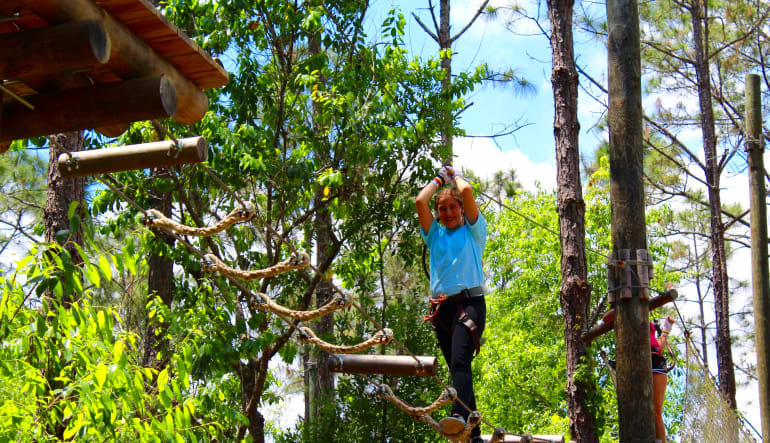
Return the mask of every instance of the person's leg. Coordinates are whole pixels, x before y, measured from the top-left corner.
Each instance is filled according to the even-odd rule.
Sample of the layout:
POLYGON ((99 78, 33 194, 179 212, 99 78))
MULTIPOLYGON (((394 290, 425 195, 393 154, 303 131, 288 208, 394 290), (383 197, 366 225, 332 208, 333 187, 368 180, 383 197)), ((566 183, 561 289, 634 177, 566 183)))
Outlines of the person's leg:
POLYGON ((440 306, 437 316, 438 321, 435 326, 435 332, 438 343, 447 365, 451 369, 451 363, 452 341, 451 328, 456 309, 454 303, 450 300, 440 306))
POLYGON ((656 439, 664 443, 666 442, 666 434, 665 425, 662 416, 663 406, 665 398, 665 394, 667 381, 667 375, 664 373, 653 372, 653 384, 654 404, 656 439))
MULTIPOLYGON (((456 308, 454 301, 450 299, 442 304, 439 310, 437 317, 440 321, 436 322, 435 329, 436 337, 447 365, 450 370, 451 381, 454 389, 457 390, 457 380, 452 368, 453 331, 452 331, 456 308)), ((450 434, 455 434, 461 432, 465 425, 463 421, 458 420, 453 418, 456 416, 460 417, 462 414, 453 414, 449 417, 442 418, 439 422, 442 432, 446 432, 450 434)))
MULTIPOLYGON (((456 324, 452 339, 451 369, 453 382, 453 387, 457 390, 458 398, 472 410, 476 410, 476 402, 473 387, 473 379, 471 365, 475 350, 475 342, 468 328, 461 324, 456 324)), ((463 305, 464 310, 477 326, 479 339, 485 327, 486 313, 485 301, 483 297, 476 297, 465 301, 463 305)), ((452 410, 453 415, 460 415, 466 420, 470 412, 459 401, 454 403, 452 410)), ((480 429, 476 426, 471 435, 473 437, 480 435, 480 429)))

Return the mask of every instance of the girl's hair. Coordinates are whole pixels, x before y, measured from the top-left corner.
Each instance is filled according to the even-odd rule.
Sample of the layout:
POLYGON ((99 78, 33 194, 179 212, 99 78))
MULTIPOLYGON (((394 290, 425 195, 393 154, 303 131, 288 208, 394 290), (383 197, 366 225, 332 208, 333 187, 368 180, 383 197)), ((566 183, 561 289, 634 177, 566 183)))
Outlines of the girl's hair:
POLYGON ((439 191, 436 195, 434 201, 434 208, 437 212, 440 200, 445 197, 449 197, 453 198, 457 201, 461 208, 463 208, 462 196, 455 186, 450 188, 445 188, 439 191))

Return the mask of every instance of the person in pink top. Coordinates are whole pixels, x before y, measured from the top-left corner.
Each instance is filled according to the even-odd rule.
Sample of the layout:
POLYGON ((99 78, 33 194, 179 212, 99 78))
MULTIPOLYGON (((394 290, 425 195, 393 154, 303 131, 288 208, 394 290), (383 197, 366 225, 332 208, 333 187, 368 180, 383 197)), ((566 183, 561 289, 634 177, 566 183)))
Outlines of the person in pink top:
POLYGON ((668 338, 673 325, 673 318, 667 315, 660 323, 660 333, 656 338, 656 326, 650 321, 650 338, 652 358, 653 386, 653 395, 655 419, 656 438, 656 442, 666 443, 666 432, 662 414, 666 390, 668 369, 665 358, 662 354, 664 349, 668 346, 668 338))

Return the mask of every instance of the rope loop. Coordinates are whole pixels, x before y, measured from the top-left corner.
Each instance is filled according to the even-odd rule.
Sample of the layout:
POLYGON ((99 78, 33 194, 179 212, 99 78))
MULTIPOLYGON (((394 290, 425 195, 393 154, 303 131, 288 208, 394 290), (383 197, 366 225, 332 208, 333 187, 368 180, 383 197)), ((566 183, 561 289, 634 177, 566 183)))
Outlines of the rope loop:
POLYGON ((452 388, 446 389, 431 405, 424 407, 414 407, 408 404, 396 396, 388 385, 383 384, 379 386, 380 389, 376 392, 378 396, 388 400, 404 412, 420 420, 420 416, 426 416, 439 408, 443 405, 452 402, 456 399, 457 395, 456 391, 452 388))
POLYGON ((238 270, 230 267, 223 262, 214 254, 205 254, 203 267, 204 271, 211 272, 215 271, 224 275, 248 281, 271 277, 285 272, 306 267, 309 262, 309 257, 307 253, 302 252, 299 258, 293 256, 288 259, 270 267, 262 269, 248 271, 238 270))
POLYGON ((257 294, 262 300, 255 299, 252 304, 253 307, 263 311, 268 310, 276 314, 284 315, 296 320, 305 321, 314 319, 343 308, 347 306, 338 302, 338 295, 322 307, 312 311, 298 311, 287 308, 278 304, 266 295, 262 293, 257 294))
POLYGON ((234 209, 223 219, 213 226, 200 228, 183 225, 168 218, 162 213, 155 209, 149 209, 145 211, 146 216, 144 220, 144 224, 150 227, 158 228, 184 235, 203 237, 208 237, 223 231, 228 228, 237 223, 250 220, 256 215, 256 211, 245 209, 241 207, 234 209))
POLYGON ((323 350, 329 353, 350 354, 362 351, 376 345, 381 344, 385 345, 391 343, 393 336, 393 331, 387 328, 379 331, 371 338, 359 344, 350 346, 345 346, 333 345, 320 339, 314 333, 309 327, 302 327, 298 329, 301 331, 300 337, 303 341, 311 343, 317 346, 323 350))

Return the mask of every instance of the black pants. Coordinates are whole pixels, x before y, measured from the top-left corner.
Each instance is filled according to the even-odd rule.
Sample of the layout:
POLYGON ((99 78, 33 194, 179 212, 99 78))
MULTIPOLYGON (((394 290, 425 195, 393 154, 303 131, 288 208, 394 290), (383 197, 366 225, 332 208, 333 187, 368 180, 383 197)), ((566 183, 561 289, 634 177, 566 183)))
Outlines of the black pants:
MULTIPOLYGON (((471 334, 467 327, 457 322, 457 306, 453 297, 442 303, 438 315, 439 321, 436 330, 438 342, 451 373, 453 388, 457 391, 458 399, 462 400, 471 410, 476 410, 476 403, 473 388, 471 365, 475 350, 475 343, 471 334), (451 329, 447 330, 443 325, 451 329)), ((481 338, 485 326, 486 314, 486 304, 483 296, 477 296, 464 299, 462 307, 478 328, 478 337, 481 338)), ((469 413, 459 402, 455 402, 452 408, 452 414, 460 414, 467 420, 469 413)), ((476 426, 470 436, 474 437, 480 435, 480 427, 476 426)))

